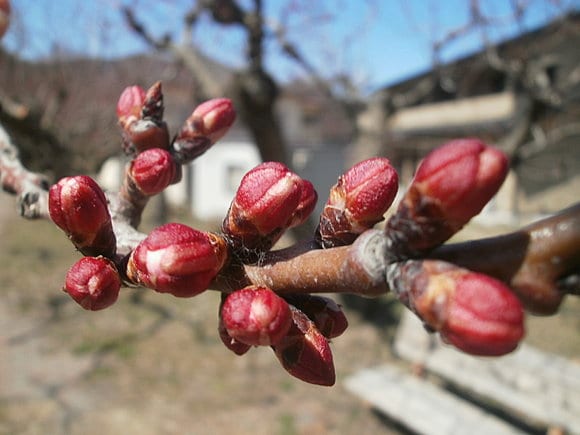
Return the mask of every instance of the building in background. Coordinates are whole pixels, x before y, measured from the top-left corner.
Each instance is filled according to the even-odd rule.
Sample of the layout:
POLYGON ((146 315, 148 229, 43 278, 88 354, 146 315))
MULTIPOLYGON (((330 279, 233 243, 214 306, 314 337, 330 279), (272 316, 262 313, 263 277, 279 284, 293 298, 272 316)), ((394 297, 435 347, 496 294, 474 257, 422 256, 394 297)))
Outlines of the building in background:
POLYGON ((549 25, 451 63, 438 66, 432 70, 382 89, 373 96, 366 111, 359 116, 359 127, 367 142, 380 144, 380 152, 390 157, 399 170, 403 184, 408 183, 418 162, 433 148, 451 139, 461 137, 477 137, 504 150, 510 157, 512 170, 501 191, 481 215, 480 221, 492 224, 500 222, 513 223, 556 211, 578 201, 580 189, 580 48, 580 14, 576 14, 549 25))

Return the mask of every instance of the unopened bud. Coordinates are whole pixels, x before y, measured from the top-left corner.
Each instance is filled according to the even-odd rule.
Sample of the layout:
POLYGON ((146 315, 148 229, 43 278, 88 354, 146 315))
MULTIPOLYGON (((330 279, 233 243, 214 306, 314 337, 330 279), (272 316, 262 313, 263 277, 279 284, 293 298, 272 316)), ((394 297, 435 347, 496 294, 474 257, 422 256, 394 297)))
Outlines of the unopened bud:
POLYGON ((101 310, 110 306, 115 303, 118 297, 121 285, 121 280, 114 264, 109 260, 103 257, 83 257, 70 268, 66 276, 64 290, 80 305, 85 309, 94 311, 101 310))
POLYGON ((117 104, 116 111, 119 123, 123 127, 136 120, 141 118, 142 107, 145 100, 145 91, 138 85, 126 87, 122 92, 117 104))
POLYGON ((288 333, 292 320, 289 304, 269 288, 252 286, 234 292, 228 295, 223 304, 221 311, 223 322, 229 336, 240 342, 256 346, 266 346, 275 345, 288 333))
POLYGON ((87 176, 64 177, 49 189, 49 210, 50 216, 54 223, 64 231, 77 248, 85 255, 94 256, 101 255, 111 257, 116 251, 116 242, 106 198, 102 190, 94 180, 87 176))
POLYGON ((355 165, 339 178, 337 184, 331 188, 329 197, 320 218, 319 230, 319 236, 324 247, 331 247, 351 244, 360 234, 384 219, 383 216, 394 200, 398 189, 398 175, 388 159, 376 157, 361 162, 355 165))
POLYGON ((9 21, 11 9, 10 4, 8 0, 0 0, 0 39, 4 35, 7 30, 9 26, 9 21))
POLYGON ((326 386, 332 386, 335 382, 335 372, 332 354, 328 341, 321 333, 313 322, 303 313, 297 309, 291 307, 293 322, 287 335, 277 344, 272 348, 284 369, 293 376, 308 383, 326 386))
POLYGON ((198 106, 184 124, 176 136, 173 146, 181 163, 183 163, 191 161, 206 151, 221 138, 223 137, 234 123, 236 116, 231 100, 224 98, 217 98, 205 102, 198 106))
POLYGON ((295 295, 290 295, 287 299, 289 303, 307 315, 309 319, 313 321, 319 331, 327 338, 335 338, 343 334, 348 326, 348 321, 342 310, 340 305, 333 300, 329 298, 321 296, 305 294, 297 294, 295 295))
POLYGON ((299 176, 290 171, 284 164, 273 162, 266 162, 249 171, 242 179, 239 188, 222 225, 222 229, 236 249, 253 250, 265 250, 270 249, 292 222, 292 217, 298 206, 301 198, 302 182, 299 176))
POLYGON ((440 333, 442 339, 469 354, 485 356, 499 356, 513 351, 518 345, 524 334, 524 317, 521 303, 506 285, 489 276, 473 272, 439 260, 410 260, 403 263, 391 264, 388 276, 390 286, 399 299, 420 317, 427 327, 440 333))
POLYGON ((392 250, 398 253, 400 257, 412 257, 430 250, 444 242, 464 226, 473 216, 477 215, 498 190, 506 177, 508 170, 508 160, 504 153, 476 139, 462 139, 452 141, 430 153, 422 162, 396 213, 392 216, 387 225, 387 232, 392 242, 392 250))
POLYGON ((223 266, 227 258, 227 246, 225 242, 220 236, 210 233, 199 231, 182 224, 174 223, 169 223, 153 230, 137 247, 130 255, 127 267, 127 276, 133 282, 163 293, 169 293, 179 297, 192 297, 206 290, 213 279, 223 266))
POLYGON ((153 148, 138 154, 130 164, 129 173, 134 184, 141 193, 147 196, 152 196, 161 192, 174 182, 178 173, 177 166, 169 152, 163 149, 157 148, 153 148))

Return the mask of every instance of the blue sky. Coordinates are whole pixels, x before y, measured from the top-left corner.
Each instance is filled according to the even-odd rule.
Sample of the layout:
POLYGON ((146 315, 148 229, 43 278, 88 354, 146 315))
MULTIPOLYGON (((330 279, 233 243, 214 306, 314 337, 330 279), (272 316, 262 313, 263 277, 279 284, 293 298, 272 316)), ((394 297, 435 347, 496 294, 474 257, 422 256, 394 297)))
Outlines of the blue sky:
MULTIPOLYGON (((311 0, 266 0, 267 16, 272 26, 284 25, 287 36, 323 75, 349 74, 362 88, 369 89, 395 82, 425 70, 432 64, 432 42, 465 23, 468 18, 466 0, 322 0, 314 7, 309 7, 311 0), (294 4, 298 13, 285 11, 281 5, 294 4)), ((14 24, 3 40, 4 46, 28 59, 46 58, 58 47, 63 51, 80 55, 115 57, 147 51, 147 47, 126 29, 119 12, 122 0, 13 0, 14 24)), ((554 17, 563 8, 580 7, 580 0, 529 0, 529 9, 522 27, 514 26, 508 18, 510 0, 480 0, 487 14, 499 17, 500 24, 487 29, 485 37, 497 41, 537 27, 554 17), (561 7, 554 7, 559 2, 561 7)), ((244 41, 242 32, 209 25, 209 20, 202 20, 193 35, 193 41, 204 49, 207 54, 235 67, 243 66, 244 41)), ((179 18, 191 0, 131 0, 130 4, 136 5, 139 17, 158 35, 168 32, 178 37, 180 31, 179 18)), ((278 79, 289 80, 302 74, 302 70, 283 56, 274 40, 267 44, 267 67, 278 79)), ((443 59, 447 60, 473 52, 482 44, 483 36, 481 32, 474 32, 451 45, 443 54, 443 59)), ((240 0, 243 5, 250 0, 240 0)))

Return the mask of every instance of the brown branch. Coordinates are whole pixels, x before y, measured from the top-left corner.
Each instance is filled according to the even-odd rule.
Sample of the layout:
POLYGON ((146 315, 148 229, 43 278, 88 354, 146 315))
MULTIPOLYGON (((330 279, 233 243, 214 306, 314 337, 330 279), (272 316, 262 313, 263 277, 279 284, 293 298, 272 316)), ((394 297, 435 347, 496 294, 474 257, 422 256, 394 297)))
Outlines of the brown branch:
MULTIPOLYGON (((462 243, 446 245, 434 251, 429 257, 445 260, 460 266, 489 275, 506 282, 516 291, 528 309, 538 314, 551 314, 556 311, 565 294, 578 294, 580 270, 580 202, 556 215, 546 218, 520 230, 500 236, 462 243)), ((268 286, 280 294, 299 293, 351 293, 363 296, 376 297, 388 292, 385 274, 386 266, 386 236, 382 231, 370 230, 359 237, 353 245, 322 250, 310 242, 283 250, 266 253, 257 264, 243 265, 235 261, 225 268, 211 288, 227 292, 252 284, 268 286)))
POLYGON ((42 175, 27 170, 20 161, 18 150, 12 142, 9 136, 1 124, 0 126, 0 182, 2 189, 17 196, 18 197, 19 211, 20 215, 29 219, 48 218, 48 201, 47 192, 49 184, 47 178, 42 175))
POLYGON ((174 43, 168 35, 164 36, 156 40, 148 31, 143 24, 139 22, 133 11, 128 7, 124 7, 122 10, 126 21, 130 28, 149 45, 159 51, 168 51, 177 59, 181 60, 192 73, 199 82, 201 86, 203 94, 207 97, 215 97, 219 96, 224 92, 219 82, 207 67, 207 63, 197 49, 193 46, 174 43))
MULTIPOLYGON (((557 310, 565 294, 557 283, 569 276, 578 275, 580 271, 580 202, 554 216, 542 220, 520 230, 504 235, 456 244, 446 245, 432 253, 432 257, 448 261, 472 270, 488 274, 506 282, 513 288, 528 309, 538 314, 552 314, 557 310)), ((570 294, 577 292, 570 279, 567 286, 563 285, 570 294)))

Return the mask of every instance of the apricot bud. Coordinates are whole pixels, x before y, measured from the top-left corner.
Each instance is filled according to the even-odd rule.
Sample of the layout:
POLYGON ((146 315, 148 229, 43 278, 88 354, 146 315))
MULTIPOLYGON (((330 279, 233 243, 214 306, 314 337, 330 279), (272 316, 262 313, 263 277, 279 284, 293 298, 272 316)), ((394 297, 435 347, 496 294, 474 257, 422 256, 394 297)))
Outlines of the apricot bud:
POLYGON ((524 317, 522 304, 505 284, 487 275, 473 272, 439 260, 410 260, 389 266, 389 284, 399 299, 420 317, 428 328, 439 332, 443 340, 470 354, 484 356, 499 356, 513 351, 518 345, 524 334, 524 317))
POLYGON ((300 202, 302 191, 302 179, 281 163, 273 162, 267 162, 259 165, 247 173, 241 181, 239 188, 222 225, 222 230, 236 249, 253 250, 269 250, 288 227, 300 202))
POLYGON ((413 257, 430 250, 444 242, 459 230, 473 217, 477 215, 498 190, 506 177, 508 170, 508 160, 504 153, 476 139, 459 139, 448 143, 428 154, 419 167, 409 188, 396 211, 387 224, 387 232, 392 244, 392 251, 399 253, 399 257, 413 257))
POLYGON ((308 383, 326 386, 332 386, 335 382, 335 372, 332 354, 328 340, 321 333, 313 322, 303 312, 291 306, 292 324, 288 333, 273 348, 274 352, 284 369, 291 375, 308 383))
POLYGON ((119 98, 116 109, 117 116, 120 124, 123 127, 133 121, 141 118, 141 112, 143 104, 145 100, 145 91, 139 86, 136 85, 127 87, 124 89, 119 98))
POLYGON ((265 287, 252 286, 235 291, 227 296, 221 308, 221 317, 229 336, 240 342, 255 346, 268 346, 276 344, 288 333, 292 320, 289 306, 287 302, 271 290, 265 287))
POLYGON ((101 310, 110 306, 115 303, 118 297, 121 285, 121 279, 114 264, 109 260, 103 257, 83 257, 70 268, 66 276, 63 290, 67 293, 80 305, 85 309, 94 311, 101 310))
POLYGON ((215 234, 199 231, 179 223, 169 223, 155 229, 137 246, 128 259, 127 270, 127 276, 133 282, 163 293, 169 293, 179 297, 192 297, 206 290, 213 279, 223 266, 227 258, 227 246, 223 238, 215 234))
POLYGON ((168 151, 158 148, 152 148, 137 155, 134 160, 130 163, 129 172, 131 179, 139 191, 146 196, 152 196, 161 192, 174 182, 178 173, 176 164, 168 151))
POLYGON ((54 223, 65 232, 74 245, 85 255, 94 256, 102 255, 110 257, 116 252, 116 240, 106 199, 104 192, 93 179, 87 176, 75 176, 73 177, 65 177, 51 187, 49 191, 49 214, 54 223))
POLYGON ((337 184, 332 187, 327 202, 321 215, 318 231, 321 243, 325 248, 350 244, 362 233, 384 219, 383 216, 393 202, 398 189, 398 175, 387 158, 375 157, 356 164, 339 178, 337 184))
POLYGON ((185 122, 174 140, 173 147, 180 162, 183 163, 191 161, 202 154, 226 134, 235 121, 236 115, 231 100, 224 98, 217 98, 205 102, 199 105, 185 122))

